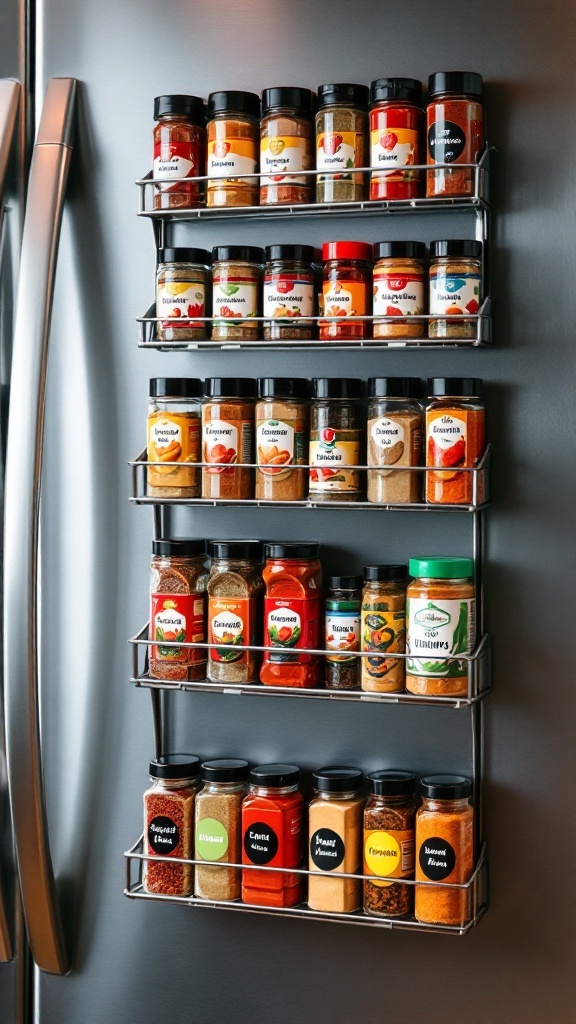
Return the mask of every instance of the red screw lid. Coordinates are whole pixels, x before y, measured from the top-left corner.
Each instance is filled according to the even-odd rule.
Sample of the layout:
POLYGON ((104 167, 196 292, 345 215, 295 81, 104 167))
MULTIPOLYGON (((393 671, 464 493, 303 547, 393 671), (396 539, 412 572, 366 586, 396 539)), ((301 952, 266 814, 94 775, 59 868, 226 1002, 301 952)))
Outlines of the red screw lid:
POLYGON ((323 261, 336 259, 359 260, 371 262, 373 258, 373 248, 371 243, 350 241, 325 242, 322 247, 322 257, 323 261))

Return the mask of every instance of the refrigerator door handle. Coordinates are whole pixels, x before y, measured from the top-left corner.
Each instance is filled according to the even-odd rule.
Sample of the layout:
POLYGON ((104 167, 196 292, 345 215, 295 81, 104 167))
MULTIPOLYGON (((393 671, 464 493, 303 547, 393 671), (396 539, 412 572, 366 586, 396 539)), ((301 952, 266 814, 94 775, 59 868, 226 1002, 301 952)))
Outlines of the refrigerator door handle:
POLYGON ((40 713, 38 629, 38 547, 46 372, 55 273, 65 193, 71 156, 77 85, 74 79, 58 78, 49 80, 30 170, 15 317, 7 453, 5 503, 4 652, 7 763, 11 808, 24 913, 32 955, 39 969, 62 976, 69 970, 61 911, 57 896, 48 833, 43 778, 40 713))

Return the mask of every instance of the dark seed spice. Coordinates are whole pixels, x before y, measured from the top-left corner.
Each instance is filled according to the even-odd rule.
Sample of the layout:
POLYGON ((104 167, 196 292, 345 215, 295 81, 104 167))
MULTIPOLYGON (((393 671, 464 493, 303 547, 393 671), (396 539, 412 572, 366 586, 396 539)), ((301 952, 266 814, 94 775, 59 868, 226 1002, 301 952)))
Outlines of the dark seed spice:
MULTIPOLYGON (((395 877, 413 878, 414 869, 414 830, 415 804, 413 794, 385 795, 381 789, 394 784, 382 777, 387 776, 409 775, 409 773, 378 772, 368 777, 369 795, 364 814, 364 875, 378 875, 381 879, 395 877)), ((413 887, 400 881, 393 881, 386 884, 365 880, 363 884, 364 893, 363 904, 365 913, 376 916, 401 917, 410 914, 413 909, 413 887)), ((413 783, 413 776, 411 781, 401 780, 400 784, 409 788, 413 783)))

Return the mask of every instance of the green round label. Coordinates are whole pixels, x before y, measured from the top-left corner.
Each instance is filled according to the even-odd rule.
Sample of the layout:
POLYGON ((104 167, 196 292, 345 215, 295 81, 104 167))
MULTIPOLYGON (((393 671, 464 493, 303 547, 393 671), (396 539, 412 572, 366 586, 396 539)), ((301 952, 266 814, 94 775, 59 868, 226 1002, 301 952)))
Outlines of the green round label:
POLYGON ((204 818, 197 823, 195 839, 197 859, 210 860, 216 861, 222 859, 228 850, 229 840, 227 831, 221 822, 213 818, 204 818))

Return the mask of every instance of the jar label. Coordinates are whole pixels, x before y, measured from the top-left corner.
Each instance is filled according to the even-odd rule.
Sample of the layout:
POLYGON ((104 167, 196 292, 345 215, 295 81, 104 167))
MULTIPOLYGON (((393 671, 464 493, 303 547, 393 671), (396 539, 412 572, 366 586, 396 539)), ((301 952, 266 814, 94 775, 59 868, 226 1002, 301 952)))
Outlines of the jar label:
POLYGON ((166 642, 179 643, 204 642, 205 638, 204 625, 204 598, 197 595, 184 595, 160 593, 151 593, 150 639, 155 640, 159 644, 150 647, 150 659, 168 662, 184 662, 190 664, 206 660, 206 654, 203 649, 181 648, 162 645, 166 642))
MULTIPOLYGON (((229 178, 237 174, 250 174, 256 170, 257 162, 257 151, 256 144, 252 139, 229 138, 212 140, 208 143, 207 164, 207 176, 211 178, 229 178)), ((246 179, 245 184, 255 183, 255 178, 252 183, 246 179)))
POLYGON ((454 473, 429 474, 441 480, 449 480, 459 475, 456 470, 460 467, 467 465, 467 436, 468 428, 466 411, 462 411, 456 416, 441 410, 429 410, 426 415, 427 435, 427 466, 444 466, 455 469, 454 473))
POLYGON ((284 599, 265 597, 264 610, 266 637, 266 646, 280 648, 279 653, 268 652, 265 656, 265 660, 274 663, 288 663, 307 664, 313 660, 314 655, 287 653, 294 649, 301 648, 319 649, 322 612, 322 602, 319 598, 303 599, 284 599))
MULTIPOLYGON (((287 809, 275 809, 274 804, 274 797, 259 797, 257 807, 244 806, 242 810, 242 863, 278 867, 296 867, 300 865, 302 850, 301 843, 302 815, 300 806, 287 809)), ((298 882, 298 876, 277 872, 265 872, 245 868, 242 873, 243 886, 253 889, 277 892, 298 882)))
MULTIPOLYGON (((325 645, 327 650, 350 651, 360 651, 361 621, 360 615, 351 614, 347 611, 341 612, 334 610, 326 611, 325 626, 325 645)), ((326 657, 326 661, 335 663, 346 662, 355 662, 359 659, 344 655, 326 657)))
POLYGON ((287 184, 312 184, 305 176, 299 176, 287 175, 286 172, 304 170, 308 169, 310 161, 307 154, 309 143, 306 138, 295 136, 262 137, 261 143, 260 166, 261 174, 266 176, 261 178, 261 186, 276 185, 280 183, 287 184))
MULTIPOLYGON (((337 282, 324 282, 322 292, 322 304, 321 315, 337 317, 365 316, 367 311, 367 287, 362 283, 345 280, 337 282)), ((321 326, 334 326, 335 321, 322 323, 321 326)))
POLYGON ((197 821, 195 832, 195 858, 210 861, 218 861, 223 859, 227 852, 229 844, 228 831, 222 823, 214 818, 207 817, 197 821))
POLYGON ((379 273, 375 268, 374 276, 373 315, 391 316, 414 315, 424 314, 425 310, 424 279, 422 275, 412 274, 397 275, 384 273, 379 273))
POLYGON ((422 842, 418 853, 419 866, 424 876, 433 881, 441 881, 445 879, 453 872, 457 862, 456 852, 450 843, 442 837, 430 837, 422 842))
POLYGON ((167 856, 174 855, 180 840, 180 834, 178 826, 169 816, 160 815, 153 818, 149 823, 147 833, 148 843, 151 851, 162 856, 167 856))
MULTIPOLYGON (((418 143, 418 132, 412 129, 394 128, 373 129, 370 134, 371 168, 392 168, 403 167, 417 163, 418 143)), ((386 178, 391 178, 394 176, 387 173, 386 178)))
POLYGON ((443 660, 449 655, 473 652, 476 642, 476 600, 472 598, 461 600, 409 598, 407 604, 407 653, 413 657, 407 659, 407 674, 414 676, 436 677, 449 679, 468 675, 467 661, 453 659, 443 660))
POLYGON ((253 601, 249 598, 218 598, 210 595, 208 599, 208 618, 210 633, 210 642, 223 645, 219 647, 210 649, 209 659, 214 662, 247 662, 249 652, 238 650, 241 646, 253 643, 254 630, 253 619, 253 601))
MULTIPOLYGON (((405 878, 410 876, 414 870, 415 853, 414 832, 409 830, 374 830, 364 829, 364 874, 377 876, 381 878, 405 878)), ((387 887, 394 883, 374 880, 373 884, 381 888, 387 887)))
MULTIPOLYGON (((406 639, 406 626, 405 615, 403 611, 388 612, 363 609, 361 614, 362 618, 362 651, 370 651, 394 654, 404 652, 406 639)), ((363 675, 369 678, 380 679, 390 678, 402 671, 402 659, 378 656, 362 658, 362 665, 363 675)))
POLYGON ((147 478, 149 486, 164 487, 192 487, 197 483, 196 476, 197 470, 181 464, 194 464, 200 462, 200 420, 198 416, 173 413, 158 412, 150 415, 148 419, 148 439, 147 456, 149 462, 161 462, 160 466, 149 466, 147 470, 147 478))
MULTIPOLYGON (((154 145, 153 178, 172 178, 181 179, 195 176, 201 173, 200 168, 195 166, 195 145, 190 142, 172 142, 164 144, 159 142, 154 145)), ((178 184, 160 183, 154 186, 158 192, 178 191, 178 184)))
POLYGON ((302 460, 304 443, 303 421, 286 421, 271 419, 258 423, 256 432, 257 448, 257 464, 262 467, 261 472, 266 475, 275 475, 283 478, 288 475, 279 468, 288 465, 298 459, 302 460), (295 426, 300 428, 299 432, 295 434, 295 426))
POLYGON ((315 831, 310 838, 310 857, 313 864, 317 869, 324 871, 332 871, 336 869, 343 863, 345 856, 345 845, 341 836, 333 830, 328 828, 322 828, 315 831))
MULTIPOLYGON (((317 155, 316 166, 318 170, 333 171, 362 165, 362 156, 364 148, 364 137, 361 132, 344 132, 338 133, 318 133, 317 138, 317 155)), ((330 181, 336 179, 351 179, 362 180, 362 175, 340 174, 335 174, 328 176, 319 176, 318 181, 330 181)))
POLYGON ((464 152, 466 145, 466 134, 461 126, 451 121, 439 120, 433 122, 428 129, 428 145, 429 163, 450 163, 456 161, 464 152))
POLYGON ((296 318, 308 316, 312 316, 314 312, 314 287, 312 278, 304 279, 287 273, 285 274, 266 274, 264 278, 263 297, 263 316, 274 318, 296 318))
POLYGON ((477 273, 471 273, 453 274, 444 272, 440 267, 437 272, 430 275, 430 313, 434 315, 458 315, 467 314, 474 315, 478 313, 480 295, 481 275, 477 273))
POLYGON ((227 319, 240 319, 254 317, 258 315, 258 285, 256 281, 248 282, 243 277, 226 276, 224 280, 214 279, 213 296, 213 317, 215 321, 222 318, 227 319))
POLYGON ((405 451, 405 432, 402 423, 387 417, 381 417, 369 422, 369 453, 368 464, 373 465, 393 465, 400 461, 405 451))
POLYGON ((360 441, 340 440, 339 432, 331 428, 324 428, 319 431, 319 437, 310 441, 309 455, 310 473, 310 491, 356 491, 360 489, 359 471, 342 469, 346 466, 358 466, 360 457, 360 441))
MULTIPOLYGON (((157 317, 169 317, 170 319, 161 323, 162 328, 177 329, 178 325, 175 321, 184 318, 191 319, 195 317, 203 317, 205 313, 205 287, 204 283, 170 282, 168 283, 159 283, 157 287, 156 312, 157 317)), ((183 329, 202 328, 206 325, 201 321, 182 323, 183 329)))
POLYGON ((253 426, 251 421, 226 421, 214 419, 203 424, 203 462, 217 464, 218 468, 210 466, 204 467, 204 471, 210 474, 224 474, 229 475, 233 473, 233 464, 251 462, 253 433, 253 426))

